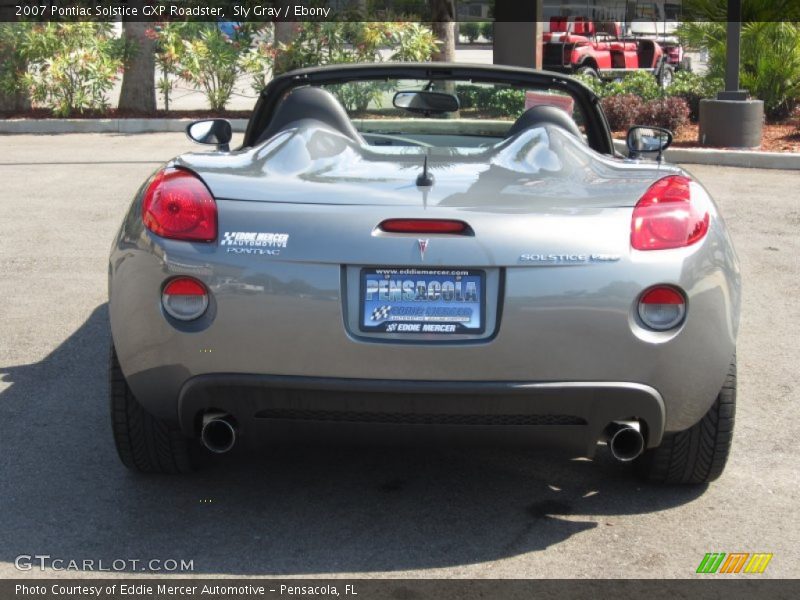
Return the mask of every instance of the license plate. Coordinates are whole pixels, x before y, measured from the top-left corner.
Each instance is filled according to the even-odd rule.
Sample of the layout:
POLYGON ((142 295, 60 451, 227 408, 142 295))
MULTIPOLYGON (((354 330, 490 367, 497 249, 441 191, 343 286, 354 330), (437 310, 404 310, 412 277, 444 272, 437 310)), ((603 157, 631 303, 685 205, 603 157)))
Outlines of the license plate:
POLYGON ((485 331, 485 272, 480 270, 457 269, 385 268, 361 270, 359 323, 361 331, 400 334, 479 334, 485 331))

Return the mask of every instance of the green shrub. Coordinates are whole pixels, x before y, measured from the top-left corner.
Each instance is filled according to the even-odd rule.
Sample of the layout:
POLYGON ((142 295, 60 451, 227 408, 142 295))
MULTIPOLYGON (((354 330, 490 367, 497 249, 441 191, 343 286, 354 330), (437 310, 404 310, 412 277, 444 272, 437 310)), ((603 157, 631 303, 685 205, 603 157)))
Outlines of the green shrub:
POLYGON ((488 103, 488 107, 491 111, 499 116, 514 118, 519 115, 524 111, 525 99, 525 91, 516 89, 505 89, 493 90, 489 87, 490 93, 494 91, 488 103))
POLYGON ((25 48, 31 29, 36 25, 32 23, 19 22, 15 23, 0 23, 0 109, 15 110, 28 108, 28 93, 26 79, 27 68, 29 57, 26 52, 25 48))
POLYGON ((575 78, 591 89, 596 95, 602 98, 606 95, 605 90, 606 86, 599 78, 590 76, 585 74, 576 74, 575 78))
POLYGON ((701 76, 695 73, 687 71, 678 71, 675 75, 673 82, 666 90, 666 96, 679 97, 686 101, 690 111, 689 116, 691 121, 696 122, 699 117, 699 104, 701 99, 708 98, 714 98, 719 91, 723 89, 724 86, 721 80, 714 78, 701 76))
POLYGON ((489 41, 493 41, 494 27, 492 22, 483 22, 481 25, 481 34, 485 39, 489 41))
POLYGON ((251 88, 254 92, 259 93, 264 89, 273 73, 277 50, 272 43, 264 42, 256 43, 240 55, 240 64, 244 72, 249 74, 251 78, 251 88))
POLYGON ((178 27, 174 26, 167 26, 157 25, 153 28, 146 29, 145 34, 154 41, 154 57, 160 76, 156 82, 156 88, 163 97, 166 111, 170 109, 170 95, 177 82, 178 61, 183 49, 183 40, 178 27))
POLYGON ((480 35, 481 31, 481 23, 473 21, 468 22, 463 22, 459 24, 459 31, 460 35, 466 37, 470 43, 474 43, 480 35))
POLYGON ((742 86, 764 101, 766 114, 773 118, 780 119, 788 118, 800 102, 800 23, 778 22, 744 23, 742 35, 742 55, 748 57, 748 61, 743 63, 742 86))
POLYGON ((330 90, 337 98, 348 113, 357 113, 366 111, 371 103, 379 104, 383 95, 386 91, 392 88, 383 82, 360 81, 347 83, 331 87, 330 90))
MULTIPOLYGON (((435 37, 429 27, 416 23, 394 23, 387 29, 387 44, 396 49, 389 60, 404 62, 425 62, 429 61, 438 48, 435 37)), ((380 55, 375 52, 372 61, 379 60, 380 55)))
MULTIPOLYGON (((232 35, 225 33, 214 22, 169 22, 159 29, 157 59, 162 68, 167 62, 170 69, 174 69, 178 76, 196 89, 202 91, 206 98, 212 111, 223 111, 232 94, 237 79, 243 74, 248 72, 248 61, 252 58, 248 51, 252 46, 256 35, 264 25, 256 23, 241 23, 236 26, 232 35)), ((169 80, 158 84, 163 93, 169 86, 169 80)))
POLYGON ((459 99, 460 106, 464 109, 468 109, 475 108, 484 110, 491 107, 495 91, 494 87, 463 84, 456 87, 456 94, 459 99))
POLYGON ((280 44, 276 49, 280 55, 281 69, 285 71, 303 67, 330 64, 360 62, 381 62, 381 57, 379 51, 381 47, 390 47, 395 49, 389 60, 425 62, 429 60, 437 49, 436 40, 430 28, 419 23, 399 22, 303 22, 298 24, 298 28, 294 39, 287 44, 280 44))
POLYGON ((53 110, 54 114, 62 117, 87 110, 104 111, 108 106, 106 95, 112 88, 123 67, 124 42, 113 37, 110 23, 77 22, 73 23, 49 23, 37 25, 29 30, 21 49, 29 59, 27 70, 24 80, 29 89, 32 100, 44 104, 53 110))
POLYGON ((456 94, 459 100, 459 104, 462 109, 470 109, 476 107, 476 100, 479 88, 479 86, 473 85, 456 85, 456 94))
POLYGON ((656 79, 652 74, 642 71, 637 71, 628 74, 620 81, 612 81, 604 84, 603 91, 603 96, 626 95, 632 94, 637 96, 644 101, 652 100, 663 96, 663 92, 656 79))
MULTIPOLYGON (((277 45, 263 44, 245 56, 248 71, 254 75, 253 88, 260 89, 265 82, 264 74, 274 66, 275 59, 279 57, 282 71, 308 66, 358 62, 378 62, 382 60, 380 53, 382 46, 395 49, 389 60, 403 62, 428 62, 437 48, 435 38, 430 28, 419 23, 401 22, 300 22, 295 36, 290 43, 277 45)), ((337 86, 331 90, 349 112, 360 112, 366 110, 370 103, 379 101, 387 86, 377 82, 356 82, 337 86)))
MULTIPOLYGON (((787 118, 800 101, 800 24, 788 21, 763 21, 747 22, 742 24, 740 85, 753 96, 764 101, 767 116, 777 119, 787 118)), ((695 48, 708 48, 708 74, 713 79, 723 79, 726 61, 726 26, 724 22, 685 22, 679 26, 678 33, 685 45, 695 48)))

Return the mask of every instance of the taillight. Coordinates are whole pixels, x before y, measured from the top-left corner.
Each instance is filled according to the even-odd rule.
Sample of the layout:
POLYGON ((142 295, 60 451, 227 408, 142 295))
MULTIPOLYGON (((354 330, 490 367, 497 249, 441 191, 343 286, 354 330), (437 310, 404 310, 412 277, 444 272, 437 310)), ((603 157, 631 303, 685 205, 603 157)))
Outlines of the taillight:
POLYGON ((692 201, 690 179, 682 176, 668 176, 654 183, 641 198, 634 209, 631 228, 631 246, 637 250, 659 250, 684 247, 696 243, 704 237, 708 230, 710 216, 707 208, 692 201))
POLYGON ((180 277, 170 281, 165 287, 162 293, 162 306, 169 315, 181 321, 188 321, 196 319, 203 315, 208 306, 208 291, 202 283, 192 278, 180 277))
POLYGON ((160 171, 152 180, 144 195, 142 208, 144 225, 151 231, 161 237, 188 241, 211 242, 217 238, 217 209, 214 199, 205 184, 195 175, 187 170, 170 168, 160 171))
POLYGON ((656 286, 644 292, 639 300, 638 311, 640 319, 649 328, 660 331, 673 329, 682 323, 686 313, 686 303, 684 295, 675 288, 668 286, 656 286))
POLYGON ((379 225, 379 229, 386 232, 395 233, 434 234, 469 234, 471 231, 469 227, 465 222, 458 220, 436 219, 389 219, 384 221, 379 225))

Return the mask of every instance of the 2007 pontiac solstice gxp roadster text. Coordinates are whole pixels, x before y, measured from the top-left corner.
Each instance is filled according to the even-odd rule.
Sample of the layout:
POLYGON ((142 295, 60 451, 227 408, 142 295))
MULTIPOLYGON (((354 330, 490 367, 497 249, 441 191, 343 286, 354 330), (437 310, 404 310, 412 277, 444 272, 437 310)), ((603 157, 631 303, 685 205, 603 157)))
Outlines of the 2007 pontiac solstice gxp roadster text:
POLYGON ((664 129, 633 127, 627 136, 633 159, 618 156, 597 98, 583 85, 567 76, 524 69, 450 64, 378 64, 303 69, 277 77, 262 91, 240 148, 230 151, 231 126, 224 120, 196 121, 186 130, 193 140, 217 146, 211 152, 182 154, 157 171, 139 190, 112 247, 109 270, 111 330, 110 395, 114 437, 123 464, 142 472, 188 471, 200 446, 221 454, 246 437, 252 443, 283 427, 393 428, 504 436, 560 446, 591 457, 599 441, 646 479, 697 484, 717 478, 724 468, 731 441, 735 402, 735 347, 741 301, 738 261, 718 210, 705 189, 680 168, 662 163, 660 154, 672 138, 664 129))

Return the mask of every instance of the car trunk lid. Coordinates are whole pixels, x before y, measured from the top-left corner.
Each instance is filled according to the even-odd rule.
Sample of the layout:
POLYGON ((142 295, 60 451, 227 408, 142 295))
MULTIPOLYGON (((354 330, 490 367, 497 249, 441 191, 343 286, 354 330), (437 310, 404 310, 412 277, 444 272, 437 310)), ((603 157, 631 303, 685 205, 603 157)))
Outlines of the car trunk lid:
POLYGON ((529 214, 557 211, 566 212, 590 208, 632 207, 653 181, 677 170, 652 163, 624 163, 596 153, 570 134, 554 126, 535 127, 489 147, 457 148, 403 146, 379 147, 359 144, 322 125, 307 124, 284 131, 259 146, 230 153, 192 153, 176 158, 175 165, 193 170, 201 176, 216 198, 260 202, 338 206, 363 206, 473 209, 488 212, 529 214), (426 159, 434 185, 421 187, 416 184, 426 159))

